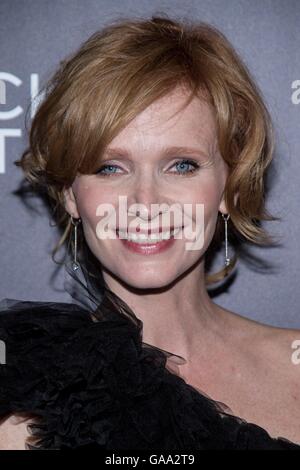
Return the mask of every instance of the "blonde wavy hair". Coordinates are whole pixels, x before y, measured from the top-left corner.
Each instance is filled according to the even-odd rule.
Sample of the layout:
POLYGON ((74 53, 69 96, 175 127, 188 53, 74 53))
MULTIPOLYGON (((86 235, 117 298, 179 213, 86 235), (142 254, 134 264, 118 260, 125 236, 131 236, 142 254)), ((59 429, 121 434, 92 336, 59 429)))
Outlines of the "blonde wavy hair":
MULTIPOLYGON (((105 147, 128 123, 153 102, 167 94, 180 84, 187 86, 190 91, 186 106, 196 94, 208 99, 215 112, 220 153, 230 169, 224 191, 224 198, 230 216, 228 230, 238 236, 258 245, 274 243, 273 239, 261 225, 263 220, 279 220, 267 212, 264 200, 264 181, 265 171, 271 162, 274 148, 273 131, 270 116, 260 92, 248 69, 224 35, 213 26, 199 21, 172 19, 165 14, 148 19, 134 18, 118 19, 93 34, 73 53, 60 63, 59 67, 41 90, 42 99, 33 118, 29 134, 29 146, 14 164, 21 167, 30 185, 41 187, 46 191, 53 206, 53 215, 64 232, 52 253, 52 258, 66 240, 70 241, 72 225, 64 203, 64 189, 70 187, 78 172, 88 174, 96 170, 105 147)), ((206 284, 218 282, 231 272, 237 260, 236 255, 229 266, 214 274, 206 274, 206 284)), ((219 212, 212 245, 216 246, 222 242, 224 234, 224 224, 219 212)))

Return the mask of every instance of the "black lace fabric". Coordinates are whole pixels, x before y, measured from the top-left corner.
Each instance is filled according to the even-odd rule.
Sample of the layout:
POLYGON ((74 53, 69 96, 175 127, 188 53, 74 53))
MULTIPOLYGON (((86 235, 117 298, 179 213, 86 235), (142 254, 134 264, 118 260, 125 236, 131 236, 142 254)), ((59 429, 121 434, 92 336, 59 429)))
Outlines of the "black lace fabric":
POLYGON ((142 342, 142 322, 108 290, 94 289, 91 283, 84 284, 69 268, 68 272, 77 282, 77 291, 65 284, 74 301, 70 303, 31 301, 3 299, 0 304, 0 338, 6 344, 6 364, 0 364, 0 417, 16 414, 34 417, 28 426, 31 436, 26 445, 27 449, 96 449, 119 450, 123 449, 178 450, 192 451, 206 449, 300 449, 300 445, 283 438, 273 438, 262 428, 229 413, 225 405, 210 398, 187 383, 167 367, 167 361, 173 360, 179 362, 184 358, 142 342))

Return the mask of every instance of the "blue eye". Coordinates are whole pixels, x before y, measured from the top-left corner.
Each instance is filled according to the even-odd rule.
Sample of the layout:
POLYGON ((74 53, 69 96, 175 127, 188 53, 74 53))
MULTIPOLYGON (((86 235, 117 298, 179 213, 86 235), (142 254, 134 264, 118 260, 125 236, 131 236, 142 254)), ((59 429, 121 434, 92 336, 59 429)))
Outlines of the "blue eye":
POLYGON ((198 163, 194 162, 193 160, 185 159, 175 163, 175 165, 179 171, 178 173, 181 175, 189 174, 195 172, 200 167, 198 163), (193 168, 188 168, 191 167, 193 168))
MULTIPOLYGON (((181 176, 183 176, 187 174, 191 174, 196 171, 200 168, 200 165, 196 162, 192 160, 188 159, 182 159, 174 164, 176 167, 178 171, 176 172, 181 176)), ((103 176, 109 176, 113 175, 117 173, 117 169, 121 169, 117 165, 109 164, 104 164, 94 173, 96 174, 100 174, 103 176)))
POLYGON ((105 176, 110 176, 108 175, 114 174, 117 172, 115 171, 109 171, 112 170, 116 170, 118 167, 116 165, 108 164, 107 165, 103 165, 103 166, 99 168, 100 169, 96 171, 96 174, 101 174, 105 176))

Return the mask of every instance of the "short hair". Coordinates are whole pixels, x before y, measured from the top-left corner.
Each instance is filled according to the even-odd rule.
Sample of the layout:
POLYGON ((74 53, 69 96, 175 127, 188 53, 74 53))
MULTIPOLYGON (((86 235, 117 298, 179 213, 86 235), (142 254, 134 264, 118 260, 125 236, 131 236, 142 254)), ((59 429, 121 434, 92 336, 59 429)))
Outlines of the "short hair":
MULTIPOLYGON (((119 18, 94 33, 73 53, 65 58, 40 92, 44 94, 31 124, 28 147, 15 164, 22 167, 26 178, 32 185, 44 188, 52 201, 57 222, 63 229, 63 235, 53 251, 52 257, 69 236, 72 228, 70 217, 65 208, 63 190, 71 185, 77 173, 88 174, 96 170, 105 147, 131 120, 156 100, 166 95, 181 84, 191 91, 185 105, 195 96, 200 96, 211 104, 215 112, 219 150, 229 169, 224 192, 225 201, 230 215, 229 224, 232 233, 255 244, 262 245, 272 243, 272 238, 260 223, 264 220, 278 220, 266 211, 264 199, 264 183, 265 171, 271 162, 274 148, 274 140, 271 119, 259 89, 246 66, 226 37, 217 29, 210 24, 185 18, 180 20, 162 15, 149 18, 119 18)), ((233 263, 215 274, 206 274, 206 284, 216 282, 230 273, 235 263, 236 257, 233 263)), ((224 225, 219 212, 212 245, 216 246, 223 241, 224 225)))

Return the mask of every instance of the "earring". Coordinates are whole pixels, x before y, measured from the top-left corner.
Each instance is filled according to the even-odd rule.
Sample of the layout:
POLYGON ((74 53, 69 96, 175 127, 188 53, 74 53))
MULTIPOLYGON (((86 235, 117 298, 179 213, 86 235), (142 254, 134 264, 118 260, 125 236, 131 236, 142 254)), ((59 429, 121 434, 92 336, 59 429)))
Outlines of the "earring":
POLYGON ((228 267, 231 261, 230 257, 228 255, 228 230, 227 223, 230 217, 230 214, 222 214, 223 220, 224 218, 225 228, 225 263, 225 267, 228 267))
POLYGON ((81 220, 80 218, 76 220, 71 216, 71 223, 73 224, 74 228, 74 245, 73 258, 72 267, 73 271, 75 271, 79 268, 79 264, 77 260, 77 227, 81 220))

